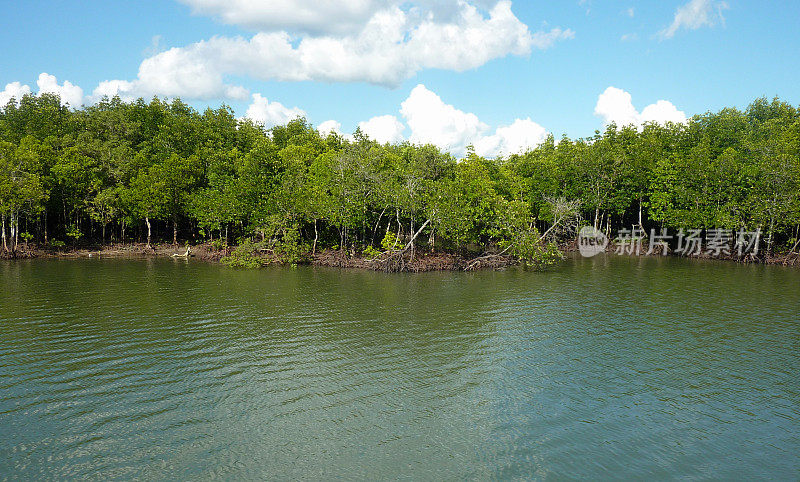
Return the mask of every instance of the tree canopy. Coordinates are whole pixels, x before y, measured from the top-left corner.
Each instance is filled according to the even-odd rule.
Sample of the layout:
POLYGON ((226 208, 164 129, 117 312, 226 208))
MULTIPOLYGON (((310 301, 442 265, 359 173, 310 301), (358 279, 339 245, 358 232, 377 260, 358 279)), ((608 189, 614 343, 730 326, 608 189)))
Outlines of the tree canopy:
POLYGON ((641 127, 611 125, 587 139, 552 138, 530 151, 490 160, 470 152, 460 160, 432 145, 380 144, 359 133, 350 140, 334 133, 323 136, 303 118, 269 129, 236 117, 227 105, 200 113, 180 100, 122 101, 115 97, 75 111, 64 107, 53 94, 11 99, 0 111, 0 212, 4 249, 13 249, 20 236, 41 242, 123 242, 127 239, 189 241, 291 240, 315 250, 322 247, 356 250, 381 247, 388 235, 394 246, 411 241, 411 248, 482 251, 491 246, 529 257, 539 233, 546 232, 556 218, 554 204, 574 206, 584 221, 610 233, 626 227, 762 230, 769 249, 796 243, 800 221, 800 110, 780 100, 757 99, 743 111, 730 108, 695 116, 685 124, 646 124, 641 127))

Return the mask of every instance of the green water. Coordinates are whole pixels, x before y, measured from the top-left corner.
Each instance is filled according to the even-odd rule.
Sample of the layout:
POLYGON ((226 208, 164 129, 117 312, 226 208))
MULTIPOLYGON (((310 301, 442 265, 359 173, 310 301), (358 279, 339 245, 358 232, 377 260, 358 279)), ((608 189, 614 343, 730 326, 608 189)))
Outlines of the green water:
POLYGON ((360 479, 655 478, 798 479, 800 465, 800 270, 671 259, 606 258, 570 260, 548 273, 506 272, 398 274, 306 268, 242 271, 191 261, 42 260, 0 263, 0 479, 297 479, 360 479))

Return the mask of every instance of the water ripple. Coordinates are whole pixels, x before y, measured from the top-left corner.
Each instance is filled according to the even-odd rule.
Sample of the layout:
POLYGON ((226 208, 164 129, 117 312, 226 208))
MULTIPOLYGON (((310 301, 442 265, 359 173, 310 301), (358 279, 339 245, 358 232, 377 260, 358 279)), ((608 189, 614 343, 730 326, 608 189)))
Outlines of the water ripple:
POLYGON ((800 337, 800 274, 792 270, 670 260, 600 259, 572 261, 549 273, 436 273, 402 276, 318 269, 239 271, 207 264, 148 261, 34 261, 0 265, 0 479, 214 478, 499 479, 591 478, 602 473, 625 478, 794 478, 800 471, 800 385, 798 381, 800 337))

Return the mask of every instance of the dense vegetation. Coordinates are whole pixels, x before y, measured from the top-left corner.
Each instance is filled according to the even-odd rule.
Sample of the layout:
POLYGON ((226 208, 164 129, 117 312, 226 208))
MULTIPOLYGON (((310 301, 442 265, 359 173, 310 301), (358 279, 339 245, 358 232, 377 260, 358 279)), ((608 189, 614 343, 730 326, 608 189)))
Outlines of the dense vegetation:
POLYGON ((541 260, 554 254, 539 232, 550 237, 569 223, 554 223, 580 214, 585 221, 609 232, 634 225, 650 228, 719 228, 763 230, 766 251, 796 243, 800 221, 800 110, 778 100, 758 99, 745 110, 727 109, 694 117, 687 125, 611 126, 587 139, 550 139, 529 152, 493 160, 470 153, 460 161, 432 146, 380 145, 357 132, 352 142, 334 134, 323 136, 302 119, 269 129, 236 118, 227 106, 200 113, 178 100, 125 103, 116 98, 74 111, 62 106, 58 98, 47 94, 10 101, 0 112, 0 213, 4 251, 32 239, 41 245, 162 240, 245 244, 247 250, 266 245, 289 261, 325 247, 373 254, 406 248, 451 251, 505 251, 522 259, 541 260))

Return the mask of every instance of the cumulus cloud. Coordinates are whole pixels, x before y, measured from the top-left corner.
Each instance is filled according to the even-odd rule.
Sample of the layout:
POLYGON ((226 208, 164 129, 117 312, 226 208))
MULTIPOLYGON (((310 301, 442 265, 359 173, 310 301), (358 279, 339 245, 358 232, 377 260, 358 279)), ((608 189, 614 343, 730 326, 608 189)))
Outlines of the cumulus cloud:
POLYGON ((434 68, 461 71, 476 68, 494 59, 512 55, 528 55, 532 49, 547 49, 557 41, 574 38, 573 30, 559 28, 533 33, 512 12, 510 1, 486 2, 471 0, 418 0, 409 7, 410 2, 395 0, 351 0, 343 2, 299 0, 281 0, 272 2, 205 0, 183 0, 199 13, 214 15, 225 21, 260 29, 251 37, 215 37, 183 47, 172 48, 146 59, 141 63, 137 78, 131 81, 107 81, 98 86, 96 94, 113 91, 121 95, 153 95, 180 96, 203 99, 220 98, 241 98, 247 92, 226 82, 227 76, 246 76, 261 80, 347 82, 362 82, 395 87, 421 70, 434 68), (322 29, 322 25, 335 26, 336 32, 322 29), (335 20, 341 17, 349 20, 338 25, 335 20), (293 36, 292 29, 307 33, 293 36))
POLYGON ((681 29, 696 30, 702 27, 707 26, 711 27, 719 23, 724 23, 724 18, 722 12, 728 8, 728 4, 724 1, 704 0, 690 0, 689 2, 681 6, 676 10, 673 21, 668 27, 659 32, 658 36, 662 39, 670 39, 681 29))
POLYGON ((278 102, 271 102, 260 94, 257 93, 252 95, 252 102, 245 113, 245 117, 263 125, 264 127, 269 128, 278 125, 285 124, 294 119, 300 117, 305 117, 306 113, 302 110, 296 107, 288 108, 278 102))
POLYGON ((137 97, 133 83, 121 80, 112 80, 110 81, 103 81, 97 86, 89 97, 90 102, 94 103, 99 101, 104 97, 113 98, 114 96, 118 96, 124 101, 129 102, 135 100, 137 97))
POLYGON ((4 108, 12 98, 18 103, 24 95, 30 94, 31 90, 28 85, 24 85, 19 82, 7 83, 3 91, 0 91, 0 109, 4 108))
POLYGON ((75 85, 70 82, 65 80, 63 84, 59 84, 55 76, 45 73, 41 73, 38 78, 37 83, 40 95, 44 93, 51 93, 59 95, 61 100, 62 105, 68 105, 74 108, 80 108, 83 103, 83 90, 79 86, 75 85))
POLYGON ((317 130, 324 136, 326 136, 332 133, 341 134, 341 130, 342 126, 340 122, 333 120, 328 120, 321 123, 317 126, 317 130))
POLYGON ((372 139, 380 143, 393 143, 400 142, 404 139, 403 134, 405 127, 395 116, 389 115, 384 115, 371 118, 367 121, 361 122, 358 125, 362 132, 372 139))
POLYGON ((380 142, 399 142, 404 140, 403 132, 407 127, 410 132, 407 140, 416 144, 432 144, 459 156, 465 155, 469 145, 473 145, 477 154, 489 157, 519 153, 534 147, 544 141, 548 134, 545 128, 529 119, 517 119, 510 125, 497 128, 494 132, 474 114, 463 111, 445 102, 434 92, 419 84, 411 92, 406 100, 401 103, 400 113, 406 125, 393 115, 375 117, 359 124, 360 129, 371 138, 380 142))
POLYGON ((664 100, 660 100, 653 104, 649 105, 643 109, 641 116, 642 122, 654 122, 662 124, 666 124, 668 122, 681 123, 685 123, 687 120, 685 113, 683 111, 679 111, 672 103, 664 100))
POLYGON ((546 129, 529 118, 524 119, 516 119, 511 125, 497 128, 495 134, 479 138, 474 144, 476 154, 488 157, 495 157, 499 155, 504 155, 522 153, 535 147, 543 142, 547 137, 548 133, 546 129))
POLYGON ((661 100, 644 108, 641 113, 634 107, 630 93, 612 86, 606 89, 598 98, 594 113, 603 119, 605 125, 612 123, 622 126, 633 125, 638 127, 647 122, 655 122, 663 125, 668 122, 685 123, 687 119, 685 113, 679 110, 671 103, 665 100, 661 100))
POLYGON ((438 95, 419 84, 411 92, 409 96, 401 105, 400 111, 411 130, 410 141, 419 144, 434 144, 445 149, 460 153, 465 152, 468 145, 475 142, 488 129, 488 125, 480 121, 475 114, 463 112, 451 105, 444 103, 438 95))
MULTIPOLYGON (((43 72, 39 76, 37 80, 38 94, 50 93, 59 95, 60 99, 62 105, 68 105, 74 108, 80 108, 83 104, 84 97, 82 88, 68 81, 64 81, 63 84, 59 84, 56 77, 53 75, 43 72)), ((7 102, 13 97, 18 102, 25 95, 31 93, 31 88, 27 85, 16 81, 6 85, 4 90, 0 92, 0 107, 4 107, 7 102)))

